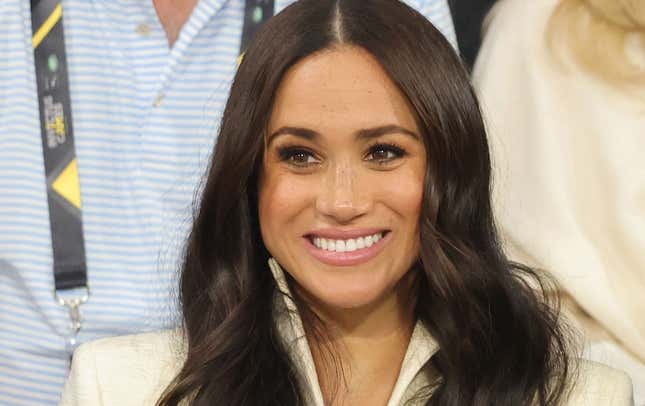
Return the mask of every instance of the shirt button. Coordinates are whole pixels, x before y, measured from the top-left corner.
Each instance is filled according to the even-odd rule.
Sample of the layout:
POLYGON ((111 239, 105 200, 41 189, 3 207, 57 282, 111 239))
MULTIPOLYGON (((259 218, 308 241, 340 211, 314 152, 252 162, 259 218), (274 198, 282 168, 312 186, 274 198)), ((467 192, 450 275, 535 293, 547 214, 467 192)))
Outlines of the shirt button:
POLYGON ((155 99, 153 103, 154 108, 155 107, 157 107, 161 106, 162 103, 165 97, 166 96, 162 93, 159 93, 155 99))
POLYGON ((136 33, 142 36, 146 36, 150 35, 151 29, 150 25, 149 25, 145 23, 142 23, 138 25, 135 30, 136 33))

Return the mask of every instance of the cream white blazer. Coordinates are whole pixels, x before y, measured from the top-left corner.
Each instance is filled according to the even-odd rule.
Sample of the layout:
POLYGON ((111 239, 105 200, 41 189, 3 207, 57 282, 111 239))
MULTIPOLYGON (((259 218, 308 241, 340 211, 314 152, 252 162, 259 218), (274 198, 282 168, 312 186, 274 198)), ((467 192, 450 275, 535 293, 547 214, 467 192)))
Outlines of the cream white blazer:
MULTIPOLYGON (((71 372, 61 400, 60 406, 100 406, 107 405, 130 406, 153 405, 181 367, 185 355, 184 341, 180 330, 166 330, 157 332, 103 339, 82 345, 75 352, 71 372)), ((566 405, 593 406, 629 406, 633 404, 631 393, 631 380, 623 373, 597 363, 581 362, 580 367, 580 376, 566 405)), ((281 336, 290 350, 290 358, 300 369, 306 381, 304 385, 308 390, 308 404, 315 406, 324 406, 315 368, 300 319, 291 300, 286 295, 280 295, 275 307, 294 311, 275 313, 287 315, 277 319, 281 336)), ((430 368, 429 359, 438 349, 437 344, 420 322, 416 324, 395 386, 387 405, 400 406, 406 403, 418 389, 427 384, 426 374, 420 373, 426 368, 430 368)), ((283 273, 276 261, 270 260, 270 267, 281 291, 288 292, 288 287, 283 273)))

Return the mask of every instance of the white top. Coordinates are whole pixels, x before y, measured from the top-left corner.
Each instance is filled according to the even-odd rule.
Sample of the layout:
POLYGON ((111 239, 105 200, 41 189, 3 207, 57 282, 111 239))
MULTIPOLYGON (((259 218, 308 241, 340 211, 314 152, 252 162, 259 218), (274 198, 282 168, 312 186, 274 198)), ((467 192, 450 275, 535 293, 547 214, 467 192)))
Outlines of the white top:
MULTIPOLYGON (((151 0, 62 0, 73 121, 83 207, 83 224, 91 297, 82 307, 84 325, 78 338, 80 343, 102 337, 161 329, 172 324, 177 311, 171 292, 175 286, 177 260, 190 223, 195 189, 209 160, 216 131, 236 67, 243 22, 245 0, 200 0, 171 50, 151 0)), ((0 405, 51 405, 57 402, 70 365, 65 343, 69 322, 67 311, 54 301, 50 232, 31 37, 30 0, 0 0, 0 405)), ((409 4, 427 17, 456 44, 447 0, 408 0, 409 4)), ((275 0, 276 12, 286 7, 293 0, 275 0)))
MULTIPOLYGON (((502 0, 494 8, 474 72, 474 80, 486 117, 496 171, 494 201, 495 213, 511 258, 551 272, 580 309, 572 309, 587 333, 587 355, 629 372, 634 382, 637 405, 645 404, 645 102, 599 79, 566 61, 564 65, 554 60, 545 42, 547 23, 559 0, 502 0)), ((645 58, 645 49, 633 47, 629 55, 645 58)))
MULTIPOLYGON (((64 391, 60 406, 114 405, 125 406, 153 405, 181 367, 185 352, 182 336, 178 329, 158 332, 104 339, 83 345, 75 351, 71 374, 64 391)), ((280 336, 289 352, 289 356, 306 380, 307 404, 313 406, 324 406, 323 400, 313 360, 301 321, 294 303, 289 298, 289 289, 282 270, 275 260, 270 260, 270 266, 279 289, 288 295, 278 295, 275 303, 278 327, 280 336)), ((580 377, 566 405, 595 406, 632 406, 630 379, 623 373, 592 362, 581 362, 580 367, 580 377)), ((399 376, 387 406, 400 406, 406 404, 420 388, 428 384, 427 373, 432 374, 434 370, 428 361, 439 348, 422 323, 418 322, 414 330, 404 358, 399 376)), ((408 405, 420 405, 425 403, 421 399, 408 405)))

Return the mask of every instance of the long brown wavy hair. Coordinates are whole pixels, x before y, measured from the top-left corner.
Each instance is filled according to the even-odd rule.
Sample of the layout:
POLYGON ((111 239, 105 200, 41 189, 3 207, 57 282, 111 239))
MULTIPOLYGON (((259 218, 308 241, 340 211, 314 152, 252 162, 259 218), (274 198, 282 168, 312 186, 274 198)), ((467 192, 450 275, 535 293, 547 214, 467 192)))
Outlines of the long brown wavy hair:
POLYGON ((180 294, 188 358, 157 404, 174 405, 186 401, 194 405, 303 405, 306 399, 297 371, 279 340, 272 314, 276 285, 267 266, 268 253, 260 237, 257 202, 257 189, 264 148, 263 135, 268 123, 276 90, 291 66, 314 53, 342 45, 360 46, 376 58, 414 108, 426 149, 428 164, 420 223, 420 257, 415 271, 420 275, 416 313, 441 347, 430 361, 441 377, 429 391, 428 405, 554 405, 564 398, 572 366, 567 354, 567 342, 555 310, 546 303, 542 281, 531 269, 507 261, 501 249, 490 209, 491 167, 486 135, 479 106, 462 63, 442 34, 424 17, 400 1, 389 0, 299 0, 265 24, 251 46, 237 72, 223 116, 213 157, 187 244, 182 272, 180 294))

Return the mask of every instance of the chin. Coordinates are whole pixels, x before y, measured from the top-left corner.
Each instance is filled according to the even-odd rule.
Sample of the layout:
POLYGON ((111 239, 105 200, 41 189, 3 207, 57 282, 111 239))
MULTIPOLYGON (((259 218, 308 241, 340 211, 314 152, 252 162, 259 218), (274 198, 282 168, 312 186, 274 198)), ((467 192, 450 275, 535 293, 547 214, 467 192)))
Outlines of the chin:
POLYGON ((358 309, 368 307, 375 304, 395 289, 373 274, 366 278, 332 278, 339 280, 320 279, 312 286, 303 286, 309 296, 326 307, 334 309, 358 309))

